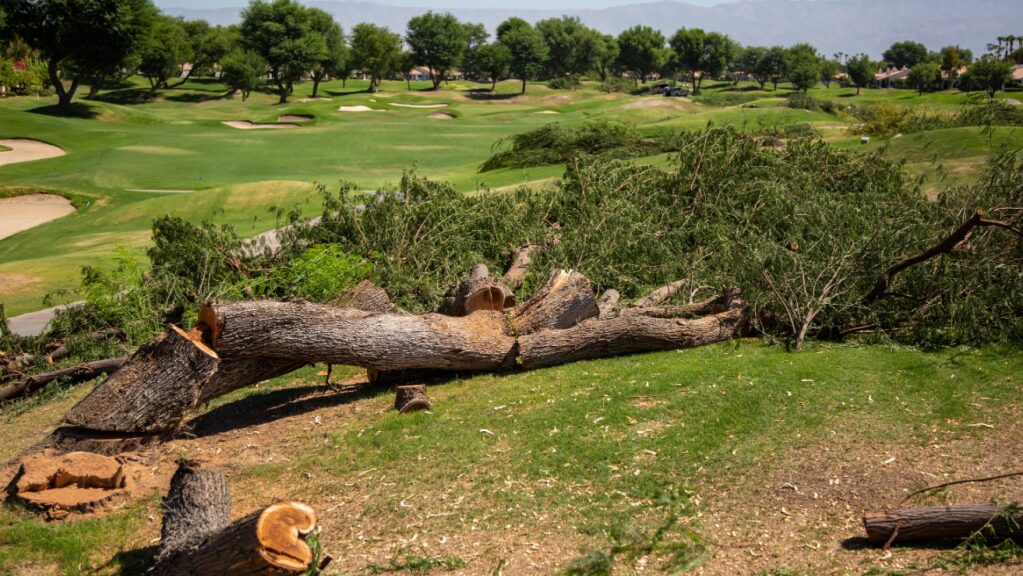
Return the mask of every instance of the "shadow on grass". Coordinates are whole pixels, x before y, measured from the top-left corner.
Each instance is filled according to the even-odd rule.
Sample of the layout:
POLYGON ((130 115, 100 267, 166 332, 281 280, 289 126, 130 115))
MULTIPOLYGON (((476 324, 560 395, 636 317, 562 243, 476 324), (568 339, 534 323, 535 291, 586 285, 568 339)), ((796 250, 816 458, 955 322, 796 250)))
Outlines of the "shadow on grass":
POLYGON ((121 576, 142 576, 149 573, 149 569, 152 565, 158 550, 158 546, 154 545, 138 549, 117 552, 107 566, 115 565, 120 567, 118 574, 121 576))
POLYGON ((99 111, 85 103, 81 102, 73 102, 66 107, 62 108, 57 105, 48 105, 27 110, 31 113, 57 117, 71 118, 94 119, 99 115, 99 111))
POLYGON ((333 97, 355 95, 374 94, 365 89, 354 89, 330 90, 322 89, 321 87, 321 92, 333 97))
POLYGON ((188 92, 179 94, 165 95, 164 98, 169 101, 183 103, 199 103, 217 100, 222 100, 228 98, 233 92, 224 93, 200 92, 188 92))
POLYGON ((275 390, 260 394, 255 394, 213 409, 191 420, 187 426, 195 438, 202 438, 237 429, 268 423, 283 418, 349 403, 357 400, 371 397, 388 388, 387 384, 373 384, 368 383, 358 386, 353 386, 336 391, 326 386, 305 386, 275 390))
POLYGON ((94 100, 112 104, 123 105, 135 105, 149 103, 153 98, 157 94, 148 89, 136 88, 131 89, 118 90, 102 93, 93 98, 94 100))

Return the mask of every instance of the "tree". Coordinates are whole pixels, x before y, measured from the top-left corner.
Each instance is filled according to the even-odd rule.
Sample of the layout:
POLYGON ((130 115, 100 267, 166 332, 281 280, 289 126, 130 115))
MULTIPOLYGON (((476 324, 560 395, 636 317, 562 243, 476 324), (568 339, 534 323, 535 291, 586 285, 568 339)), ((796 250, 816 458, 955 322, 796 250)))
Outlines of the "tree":
POLYGON ((829 59, 822 59, 819 64, 820 66, 820 79, 825 84, 826 88, 830 89, 830 85, 835 78, 842 72, 842 66, 838 61, 829 59))
POLYGON ((525 93, 528 79, 536 74, 542 67, 548 56, 547 48, 542 38, 530 24, 520 18, 513 17, 501 23, 497 29, 498 42, 508 50, 511 58, 509 65, 511 74, 520 78, 522 82, 522 93, 525 93))
POLYGON ((740 49, 735 61, 734 65, 737 71, 744 73, 752 78, 759 83, 761 89, 763 89, 769 77, 760 66, 761 61, 768 50, 763 47, 750 46, 740 49))
POLYGON ((243 50, 237 49, 224 57, 221 63, 223 80, 230 88, 232 93, 238 91, 242 93, 243 101, 247 99, 252 91, 260 88, 264 83, 269 64, 256 52, 252 50, 243 50))
POLYGON ((788 62, 786 49, 781 46, 773 46, 764 50, 764 52, 757 65, 757 72, 758 76, 768 79, 773 83, 773 90, 777 91, 778 84, 781 80, 788 73, 787 66, 788 62))
POLYGON ((677 57, 679 67, 684 71, 692 73, 694 93, 699 93, 703 79, 708 76, 714 77, 724 72, 735 58, 738 51, 738 46, 729 36, 715 32, 705 33, 702 29, 695 28, 691 29, 679 29, 672 37, 669 43, 677 57))
POLYGON ((943 47, 940 53, 940 65, 941 69, 945 74, 948 80, 948 86, 951 87, 955 86, 961 67, 969 65, 972 60, 972 53, 969 49, 965 49, 956 45, 943 47))
POLYGON ((635 26, 622 32, 618 37, 619 51, 619 62, 624 69, 632 73, 635 81, 637 74, 644 84, 650 73, 660 68, 662 59, 664 55, 663 50, 665 43, 665 38, 660 32, 648 26, 635 26))
POLYGON ((422 15, 411 18, 408 23, 405 39, 417 63, 426 66, 430 69, 433 82, 433 89, 437 89, 445 79, 448 71, 459 65, 466 49, 466 28, 451 14, 438 14, 430 11, 422 15))
POLYGON ((139 73, 149 81, 151 92, 166 86, 169 78, 179 73, 184 63, 193 58, 192 47, 181 19, 159 15, 143 42, 140 50, 138 67, 139 73))
POLYGON ((310 10, 293 0, 252 0, 249 6, 242 11, 240 29, 243 46, 256 52, 268 63, 271 79, 278 91, 280 104, 285 103, 294 83, 325 58, 327 47, 324 38, 312 31, 310 10))
POLYGON ((788 79, 796 90, 806 92, 819 82, 821 74, 820 62, 821 58, 814 47, 808 44, 798 44, 789 48, 786 53, 786 67, 788 79))
POLYGON ((492 43, 480 47, 478 53, 478 64, 480 73, 485 74, 492 82, 492 92, 496 87, 496 82, 508 73, 509 68, 512 57, 510 52, 504 45, 497 43, 492 43))
POLYGON ((859 54, 850 58, 846 64, 847 72, 850 79, 857 88, 857 95, 859 95, 862 87, 870 85, 874 80, 878 65, 865 54, 859 54))
POLYGON ((352 35, 352 59, 355 67, 361 68, 370 75, 370 81, 369 92, 374 92, 378 87, 382 77, 392 72, 400 65, 401 49, 401 37, 384 27, 380 27, 372 24, 360 23, 353 28, 352 35))
POLYGON ((917 87, 918 91, 922 94, 925 90, 929 90, 941 82, 941 70, 938 64, 931 62, 921 62, 913 67, 910 71, 908 79, 910 84, 917 87))
POLYGON ((127 55, 137 51, 154 20, 156 11, 149 0, 11 0, 7 6, 9 33, 19 36, 40 52, 47 65, 48 76, 58 95, 58 106, 66 109, 70 104, 82 79, 77 75, 70 77, 70 86, 65 86, 61 77, 61 70, 84 70, 106 68, 115 63, 123 62, 127 55))
POLYGON ((970 66, 960 77, 962 84, 970 90, 979 90, 984 91, 988 94, 989 98, 993 98, 996 92, 1004 89, 1005 85, 1011 80, 1012 70, 1012 65, 997 58, 989 55, 985 55, 970 66))
POLYGON ((546 67, 549 79, 554 79, 582 75, 594 66, 599 52, 605 48, 602 35, 584 26, 577 17, 564 16, 540 21, 535 26, 547 48, 548 54, 546 67))
POLYGON ((911 41, 895 42, 890 48, 883 53, 883 59, 891 65, 897 68, 910 68, 928 59, 928 50, 923 44, 911 41))
POLYGON ((411 92, 411 78, 412 72, 416 67, 416 63, 414 55, 410 52, 402 51, 397 61, 398 63, 397 68, 401 73, 406 82, 407 90, 411 92))
POLYGON ((212 75, 214 66, 221 62, 238 40, 230 29, 219 26, 212 26, 204 20, 192 20, 183 22, 184 29, 191 44, 191 67, 185 72, 181 81, 175 87, 185 84, 193 75, 212 75))
POLYGON ((604 34, 599 36, 599 41, 595 44, 594 57, 594 66, 601 82, 606 81, 619 57, 619 46, 617 40, 611 35, 604 34))
POLYGON ((461 69, 465 78, 478 79, 486 75, 481 69, 479 63, 479 50, 488 43, 489 35, 484 24, 474 23, 467 23, 463 25, 464 29, 464 36, 466 40, 466 48, 462 60, 461 69))
POLYGON ((319 8, 310 8, 309 11, 311 31, 323 38, 326 48, 322 59, 315 63, 312 69, 313 90, 311 96, 317 98, 319 84, 328 77, 347 75, 348 67, 349 53, 342 28, 336 23, 331 15, 319 8))

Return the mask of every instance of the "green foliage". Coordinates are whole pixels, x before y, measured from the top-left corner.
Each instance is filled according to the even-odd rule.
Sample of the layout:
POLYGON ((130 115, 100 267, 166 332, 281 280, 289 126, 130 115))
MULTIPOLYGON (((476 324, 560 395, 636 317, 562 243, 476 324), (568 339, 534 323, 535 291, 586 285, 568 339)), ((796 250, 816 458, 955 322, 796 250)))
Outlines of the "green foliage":
MULTIPOLYGON (((1004 534, 998 534, 992 523, 996 518, 992 518, 987 524, 972 534, 952 550, 941 555, 935 564, 941 569, 964 574, 977 567, 1005 564, 1023 564, 1023 547, 1014 539, 1004 534)), ((1013 519, 1019 512, 1020 506, 1017 502, 1005 507, 1002 515, 1014 533, 1018 533, 1020 528, 1013 519)))
POLYGON ((798 93, 790 94, 786 99, 786 105, 791 108, 815 111, 821 109, 821 104, 812 95, 796 92, 798 93))
POLYGON ((497 37, 500 44, 506 47, 510 55, 509 67, 512 75, 522 80, 522 93, 525 93, 527 81, 541 71, 548 57, 548 49, 543 39, 533 26, 521 18, 512 17, 501 23, 497 29, 497 37))
POLYGON ((861 88, 868 86, 873 82, 878 68, 877 62, 872 61, 866 54, 860 54, 850 58, 845 65, 850 79, 857 88, 857 94, 859 94, 861 88))
POLYGON ((192 60, 194 55, 183 23, 180 19, 159 15, 142 44, 140 51, 139 72, 148 79, 153 90, 166 85, 168 79, 180 72, 182 64, 192 60))
POLYGON ((267 62, 273 83, 277 86, 280 103, 286 103, 290 86, 326 58, 327 46, 324 37, 312 28, 312 14, 309 9, 292 0, 253 0, 241 13, 240 35, 244 47, 257 53, 267 62))
POLYGON ((435 90, 445 78, 449 70, 460 65, 467 45, 466 29, 451 13, 439 14, 429 11, 424 14, 412 17, 408 22, 405 40, 409 47, 416 63, 429 67, 433 73, 432 79, 435 90))
POLYGON ((911 85, 917 87, 920 93, 934 88, 940 85, 941 79, 941 69, 938 63, 931 62, 923 62, 916 65, 911 69, 908 81, 911 85))
MULTIPOLYGON (((592 121, 576 127, 568 127, 558 123, 550 123, 532 131, 512 136, 510 148, 494 153, 480 168, 481 172, 512 167, 538 166, 562 163, 580 154, 596 155, 603 154, 613 154, 618 157, 636 156, 663 151, 668 148, 657 139, 643 137, 631 125, 608 121, 592 121)), ((499 141, 494 147, 501 146, 505 141, 499 141)))
POLYGON ((692 506, 685 494, 675 490, 669 490, 659 495, 643 510, 637 511, 636 516, 656 514, 662 514, 664 518, 651 529, 644 529, 633 524, 616 524, 605 529, 610 542, 607 550, 590 550, 570 563, 560 574, 564 576, 609 576, 622 573, 622 569, 628 570, 640 562, 651 562, 659 574, 675 576, 687 572, 701 563, 705 549, 704 540, 691 528, 679 522, 692 514, 692 506))
POLYGON ((321 244, 310 248, 278 267, 258 276, 243 279, 239 283, 218 289, 217 297, 240 299, 245 297, 270 298, 300 298, 315 302, 324 302, 336 297, 346 289, 371 276, 374 268, 371 262, 363 258, 350 255, 334 244, 321 244))
POLYGON ((700 28, 683 29, 677 31, 672 37, 669 42, 681 69, 694 74, 695 80, 694 92, 698 93, 705 77, 717 77, 727 69, 728 65, 736 56, 739 47, 729 36, 715 32, 706 33, 700 28))
POLYGON ((855 132, 883 137, 890 137, 896 134, 908 134, 950 128, 977 126, 989 127, 998 126, 1023 126, 1023 109, 994 100, 982 102, 965 106, 953 112, 897 105, 889 102, 884 102, 862 107, 852 107, 847 110, 859 121, 855 132))
POLYGON ((991 99, 997 91, 1004 89, 1006 85, 1011 79, 1012 65, 989 55, 985 55, 970 66, 960 77, 960 84, 962 89, 986 92, 991 99))
POLYGON ((610 93, 628 93, 633 91, 634 87, 634 83, 627 79, 615 76, 608 76, 598 87, 598 89, 603 92, 610 93))
POLYGON ((633 74, 634 79, 638 78, 644 82, 651 73, 659 69, 663 64, 665 38, 660 32, 648 26, 637 25, 621 32, 617 40, 619 48, 618 63, 621 69, 629 71, 633 74))
POLYGON ((478 71, 482 76, 490 79, 495 86, 498 80, 505 76, 508 72, 511 61, 511 53, 504 45, 496 43, 491 43, 479 47, 476 53, 475 65, 478 71))
POLYGON ((911 41, 895 42, 891 47, 884 52, 882 56, 884 61, 897 68, 911 68, 922 62, 927 61, 929 54, 927 49, 922 43, 911 41))
POLYGON ((314 64, 311 73, 314 83, 312 97, 317 97, 319 83, 329 76, 345 77, 349 74, 350 52, 346 44, 343 31, 330 14, 318 8, 309 8, 310 26, 312 33, 322 37, 326 48, 320 60, 314 64))
POLYGON ((370 92, 375 91, 382 77, 393 71, 399 66, 401 54, 401 38, 387 29, 371 24, 360 23, 353 28, 351 45, 353 66, 363 68, 371 75, 370 92))
POLYGON ((392 573, 403 573, 418 574, 430 572, 438 568, 444 571, 452 571, 466 567, 466 562, 460 558, 449 554, 445 554, 439 557, 419 555, 413 552, 399 550, 393 557, 389 559, 387 564, 382 566, 374 563, 368 564, 365 569, 365 574, 374 575, 392 573))
POLYGON ((264 76, 268 66, 265 60, 256 52, 249 50, 243 51, 237 50, 227 55, 222 61, 222 79, 230 88, 232 92, 241 91, 243 101, 247 99, 252 91, 260 89, 265 83, 264 76))

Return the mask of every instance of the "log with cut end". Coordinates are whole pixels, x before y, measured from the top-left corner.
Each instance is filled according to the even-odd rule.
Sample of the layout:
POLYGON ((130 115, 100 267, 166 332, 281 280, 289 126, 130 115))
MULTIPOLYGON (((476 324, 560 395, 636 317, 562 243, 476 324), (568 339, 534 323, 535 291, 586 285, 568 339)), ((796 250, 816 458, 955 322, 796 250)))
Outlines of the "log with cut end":
POLYGON ((304 539, 316 528, 316 515, 312 508, 300 502, 279 502, 230 522, 230 497, 224 477, 219 472, 201 469, 194 463, 181 463, 173 479, 170 492, 164 503, 165 511, 160 550, 153 571, 157 576, 192 576, 200 574, 240 576, 306 572, 315 560, 314 554, 304 539))
POLYGON ((563 329, 572 327, 585 320, 596 317, 600 314, 595 295, 588 279, 578 272, 555 269, 550 274, 545 284, 534 296, 513 310, 510 319, 514 334, 529 334, 548 329, 563 329))
POLYGON ((976 532, 983 530, 987 538, 994 539, 1019 538, 1023 536, 1023 509, 1001 505, 968 505, 959 505, 924 507, 867 513, 862 517, 868 541, 876 545, 903 543, 937 542, 967 538, 976 532))
POLYGON ((477 264, 470 272, 469 277, 448 293, 441 310, 443 314, 454 316, 464 316, 477 311, 502 311, 506 308, 514 306, 515 300, 513 292, 501 279, 489 276, 489 270, 485 264, 477 264))
POLYGON ((427 386, 423 384, 414 384, 412 385, 404 385, 396 387, 395 408, 401 413, 405 413, 422 410, 428 410, 433 406, 427 393, 427 386))
POLYGON ((143 346, 111 376, 69 411, 64 418, 64 424, 91 430, 141 434, 158 433, 176 429, 187 411, 196 405, 206 382, 216 373, 220 360, 217 354, 201 342, 194 340, 180 329, 172 325, 162 340, 143 346))

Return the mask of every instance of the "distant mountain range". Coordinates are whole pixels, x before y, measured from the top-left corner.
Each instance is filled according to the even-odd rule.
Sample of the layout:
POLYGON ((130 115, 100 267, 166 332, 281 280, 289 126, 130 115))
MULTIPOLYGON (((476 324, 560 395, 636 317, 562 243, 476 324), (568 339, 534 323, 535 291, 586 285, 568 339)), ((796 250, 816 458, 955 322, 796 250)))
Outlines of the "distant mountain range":
MULTIPOLYGON (((445 9, 463 21, 484 23, 492 32, 502 20, 514 16, 534 21, 566 14, 577 16, 587 25, 606 33, 616 34, 626 28, 639 24, 651 26, 669 35, 681 27, 695 27, 724 32, 746 45, 787 45, 808 41, 824 54, 864 52, 876 57, 895 41, 910 39, 922 42, 933 50, 952 44, 959 44, 979 54, 997 37, 1012 34, 1023 36, 1023 0, 745 0, 732 3, 706 7, 673 1, 665 1, 600 9, 568 10, 486 9, 445 9)), ((359 22, 375 23, 402 33, 410 17, 426 12, 426 8, 405 7, 349 0, 304 2, 330 12, 346 29, 359 22)), ((218 25, 238 22, 240 8, 195 9, 167 7, 164 12, 189 18, 202 18, 218 25)))

